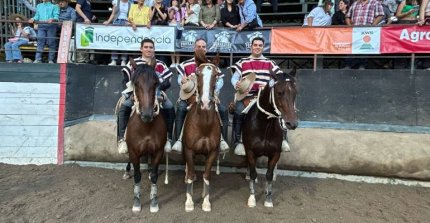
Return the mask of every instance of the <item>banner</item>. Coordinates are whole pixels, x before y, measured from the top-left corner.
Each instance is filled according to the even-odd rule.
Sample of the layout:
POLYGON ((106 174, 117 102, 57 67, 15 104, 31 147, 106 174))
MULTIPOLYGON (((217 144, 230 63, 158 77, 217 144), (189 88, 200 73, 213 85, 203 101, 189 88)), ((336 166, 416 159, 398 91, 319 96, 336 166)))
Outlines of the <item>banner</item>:
POLYGON ((320 27, 316 28, 298 27, 292 28, 276 28, 272 29, 271 54, 350 54, 352 50, 352 29, 348 27, 336 28, 324 28, 320 27))
POLYGON ((383 27, 382 30, 381 39, 383 40, 381 43, 381 53, 430 53, 430 26, 390 26, 388 27, 383 27))
POLYGON ((105 50, 128 51, 135 51, 140 49, 140 43, 143 39, 148 38, 152 39, 155 42, 155 51, 166 51, 171 52, 174 50, 175 38, 175 27, 165 26, 153 26, 149 29, 145 27, 138 27, 135 32, 130 26, 110 26, 91 24, 89 25, 78 23, 76 25, 76 49, 94 49, 105 50))
POLYGON ((379 54, 380 52, 380 38, 381 28, 379 27, 356 27, 352 28, 352 54, 379 54))
POLYGON ((270 53, 270 41, 271 39, 270 30, 264 30, 244 31, 238 32, 232 29, 226 29, 218 28, 209 30, 201 29, 191 29, 186 27, 182 32, 178 32, 177 38, 177 42, 175 45, 175 51, 180 52, 194 52, 194 44, 197 39, 202 38, 206 40, 207 44, 207 48, 208 52, 233 53, 250 53, 252 39, 256 37, 262 37, 265 41, 264 53, 270 53))

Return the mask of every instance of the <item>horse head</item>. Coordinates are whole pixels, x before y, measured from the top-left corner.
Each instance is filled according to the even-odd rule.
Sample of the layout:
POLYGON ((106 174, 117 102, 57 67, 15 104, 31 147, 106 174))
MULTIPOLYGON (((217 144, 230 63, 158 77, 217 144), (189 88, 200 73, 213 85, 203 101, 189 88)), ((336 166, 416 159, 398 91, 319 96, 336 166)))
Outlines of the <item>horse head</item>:
POLYGON ((281 124, 281 128, 286 129, 290 129, 294 130, 298 125, 295 103, 296 96, 298 92, 297 85, 296 72, 296 68, 292 68, 294 69, 288 74, 285 73, 279 74, 277 76, 275 85, 273 87, 273 99, 275 104, 277 108, 280 112, 281 124))
POLYGON ((210 110, 214 101, 214 94, 218 73, 219 75, 220 71, 217 65, 219 61, 219 54, 217 54, 216 58, 211 62, 207 59, 204 52, 199 50, 195 52, 196 64, 197 68, 196 72, 197 80, 197 89, 198 93, 197 104, 200 105, 202 110, 210 110))
POLYGON ((141 120, 144 122, 151 122, 154 117, 154 108, 159 110, 156 98, 156 92, 157 88, 160 83, 158 76, 155 71, 155 63, 156 65, 155 58, 147 64, 136 65, 135 61, 131 58, 130 62, 134 70, 132 77, 132 83, 134 87, 134 99, 136 108, 136 112, 140 115, 141 120))

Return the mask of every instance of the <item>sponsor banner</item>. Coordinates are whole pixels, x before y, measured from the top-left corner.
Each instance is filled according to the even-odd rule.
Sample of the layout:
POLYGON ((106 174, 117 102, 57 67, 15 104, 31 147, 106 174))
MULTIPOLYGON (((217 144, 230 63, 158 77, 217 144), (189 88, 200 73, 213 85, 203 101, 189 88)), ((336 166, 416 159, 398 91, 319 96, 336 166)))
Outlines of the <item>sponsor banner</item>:
POLYGON ((276 28, 272 29, 271 49, 270 53, 275 54, 351 54, 352 38, 352 29, 347 27, 337 28, 312 28, 296 27, 294 28, 276 28))
POLYGON ((245 31, 237 32, 231 29, 214 29, 210 30, 185 28, 182 33, 177 36, 177 42, 175 45, 175 51, 184 52, 194 52, 194 44, 197 39, 202 38, 207 41, 207 48, 208 52, 233 53, 250 53, 250 48, 252 39, 256 37, 261 37, 265 39, 265 43, 264 52, 269 53, 270 51, 270 30, 263 30, 245 31))
POLYGON ((379 54, 380 52, 380 38, 381 28, 379 27, 354 27, 352 33, 352 54, 379 54))
POLYGON ((138 51, 140 48, 140 42, 145 38, 149 38, 153 40, 157 51, 168 51, 170 52, 174 50, 175 38, 175 27, 163 26, 153 26, 149 29, 145 27, 138 27, 135 32, 130 26, 109 26, 92 24, 90 25, 76 23, 76 49, 93 49, 106 50, 129 51, 138 51))
POLYGON ((381 53, 430 53, 430 26, 388 26, 382 28, 381 39, 383 40, 381 43, 381 53))
POLYGON ((64 21, 62 25, 61 33, 60 35, 60 39, 57 57, 57 63, 67 63, 68 61, 70 45, 72 34, 73 26, 73 22, 71 21, 64 21))

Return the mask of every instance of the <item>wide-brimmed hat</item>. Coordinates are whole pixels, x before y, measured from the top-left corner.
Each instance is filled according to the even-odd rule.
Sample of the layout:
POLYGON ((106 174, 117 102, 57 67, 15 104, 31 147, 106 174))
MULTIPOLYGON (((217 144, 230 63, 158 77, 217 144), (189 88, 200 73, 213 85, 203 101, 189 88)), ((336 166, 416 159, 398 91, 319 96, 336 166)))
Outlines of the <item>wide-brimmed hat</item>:
POLYGON ((255 73, 251 73, 247 75, 240 80, 238 88, 236 91, 235 96, 235 101, 240 101, 244 99, 245 98, 252 87, 254 83, 256 78, 256 74, 255 73))
POLYGON ((186 100, 192 96, 196 90, 197 88, 197 81, 194 75, 187 77, 187 81, 183 84, 181 86, 179 96, 181 100, 186 100))
POLYGON ((28 19, 23 15, 21 14, 12 14, 9 16, 9 20, 16 20, 16 18, 20 18, 21 21, 26 22, 27 22, 28 19))

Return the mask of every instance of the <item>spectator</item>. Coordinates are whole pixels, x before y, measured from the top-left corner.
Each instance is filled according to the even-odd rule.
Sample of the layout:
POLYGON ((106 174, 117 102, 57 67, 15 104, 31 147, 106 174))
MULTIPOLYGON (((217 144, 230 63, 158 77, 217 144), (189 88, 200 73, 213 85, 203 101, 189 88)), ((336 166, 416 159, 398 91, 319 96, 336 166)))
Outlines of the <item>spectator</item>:
POLYGON ((415 0, 403 0, 398 6, 396 14, 397 19, 399 24, 414 24, 417 22, 417 18, 419 9, 419 5, 417 5, 417 1, 415 0))
POLYGON ((395 16, 395 15, 397 11, 398 5, 404 0, 383 0, 383 1, 382 5, 383 4, 387 5, 388 9, 389 7, 390 13, 390 17, 395 16))
POLYGON ((214 0, 204 0, 204 2, 201 8, 199 16, 199 22, 201 26, 207 29, 211 29, 215 27, 217 27, 217 25, 220 20, 220 11, 219 6, 218 4, 214 4, 214 0))
POLYGON ((165 25, 169 24, 167 22, 168 15, 167 14, 167 9, 165 5, 163 4, 162 0, 156 0, 154 6, 150 9, 152 9, 152 15, 151 24, 154 25, 165 25))
MULTIPOLYGON (((80 23, 84 22, 86 24, 90 24, 92 20, 95 20, 95 16, 92 14, 91 7, 91 0, 76 0, 76 4, 75 8, 77 15, 76 22, 80 22, 80 23)), ((89 55, 89 51, 87 50, 78 50, 76 54, 76 61, 79 63, 88 63, 90 60, 89 55)))
POLYGON ((422 0, 419 10, 419 18, 417 23, 418 25, 422 25, 430 23, 430 0, 422 0))
POLYGON ((36 13, 34 17, 29 20, 29 23, 34 23, 35 21, 44 23, 38 25, 37 40, 37 49, 34 63, 42 63, 42 54, 46 43, 49 48, 49 52, 48 57, 49 63, 54 63, 55 56, 57 44, 56 46, 56 39, 57 25, 52 23, 59 20, 59 7, 51 3, 50 0, 44 0, 36 6, 36 13))
MULTIPOLYGON (((102 24, 107 25, 111 23, 115 25, 119 25, 123 26, 128 25, 128 15, 130 7, 134 3, 130 0, 113 0, 112 3, 113 9, 112 7, 112 12, 108 20, 102 24)), ((111 59, 111 63, 107 64, 111 66, 117 66, 118 54, 115 53, 117 52, 112 52, 111 59)), ((121 66, 126 66, 127 62, 127 59, 128 55, 122 53, 121 58, 121 66)))
MULTIPOLYGON (((391 17, 391 13, 389 7, 388 9, 388 5, 384 4, 383 0, 378 0, 382 2, 381 3, 383 9, 384 15, 382 19, 378 24, 378 25, 391 24, 392 22, 391 17)), ((396 20, 397 22, 397 19, 396 20)))
POLYGON ((240 19, 239 10, 237 6, 234 1, 235 0, 226 0, 223 5, 224 5, 221 10, 221 20, 222 24, 226 27, 229 27, 235 29, 239 26, 240 22, 240 19))
POLYGON ((327 26, 331 25, 332 20, 331 18, 330 11, 333 5, 333 3, 329 0, 325 0, 323 4, 319 6, 314 8, 309 14, 310 15, 305 16, 304 22, 303 26, 327 26))
POLYGON ((262 3, 262 0, 256 0, 257 12, 260 13, 261 11, 262 4, 263 5, 265 4, 270 5, 268 4, 272 5, 272 12, 275 13, 278 11, 278 0, 264 0, 264 3, 262 3))
MULTIPOLYGON (((58 4, 60 8, 59 16, 59 20, 60 22, 67 21, 76 21, 76 10, 69 6, 69 0, 58 0, 58 4)), ((61 29, 61 23, 59 26, 60 26, 61 29)))
POLYGON ((348 2, 345 1, 347 0, 340 0, 338 4, 338 8, 339 10, 335 12, 333 16, 332 17, 332 25, 346 25, 345 16, 348 10, 349 6, 348 7, 348 2))
POLYGON ((9 63, 15 62, 20 63, 24 62, 23 61, 23 60, 19 46, 23 45, 28 44, 31 31, 30 32, 31 27, 27 26, 24 27, 22 21, 27 21, 27 18, 20 14, 13 14, 10 16, 10 20, 14 20, 18 22, 13 25, 11 31, 15 37, 8 39, 8 42, 4 44, 6 60, 9 63))
POLYGON ((263 27, 262 22, 256 11, 256 6, 253 0, 238 0, 239 10, 240 17, 241 23, 236 29, 238 32, 246 28, 247 29, 252 29, 258 27, 263 27))
MULTIPOLYGON (((177 27, 176 32, 176 41, 180 41, 182 34, 182 33, 184 22, 185 13, 179 6, 178 0, 172 0, 171 5, 171 6, 168 10, 168 22, 169 26, 172 26, 177 27)), ((170 67, 172 68, 178 66, 176 65, 180 63, 180 57, 178 53, 172 51, 171 56, 171 60, 172 62, 170 67)))
POLYGON ((186 4, 185 3, 186 9, 186 14, 185 25, 188 26, 199 26, 199 20, 200 8, 201 8, 199 4, 195 4, 195 1, 197 0, 188 0, 186 4))
POLYGON ((151 26, 151 8, 147 6, 144 5, 144 0, 138 0, 138 3, 136 4, 131 5, 130 11, 129 12, 129 16, 128 20, 132 27, 135 32, 137 29, 137 25, 141 25, 145 26, 148 28, 152 27, 151 26))
POLYGON ((18 0, 17 2, 20 4, 24 4, 28 9, 34 13, 36 12, 36 7, 35 7, 27 0, 18 0))

